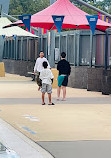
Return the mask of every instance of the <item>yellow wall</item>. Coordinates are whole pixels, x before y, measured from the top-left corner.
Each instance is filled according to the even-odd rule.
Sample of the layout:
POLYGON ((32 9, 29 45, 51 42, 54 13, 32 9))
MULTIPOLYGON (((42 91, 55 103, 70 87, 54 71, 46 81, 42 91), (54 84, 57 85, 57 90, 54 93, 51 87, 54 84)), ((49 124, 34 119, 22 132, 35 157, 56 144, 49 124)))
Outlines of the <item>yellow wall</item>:
POLYGON ((0 77, 5 77, 5 67, 3 62, 0 62, 0 77))
POLYGON ((52 88, 57 88, 58 83, 57 85, 58 72, 57 69, 53 69, 55 68, 51 69, 52 72, 54 76, 53 85, 52 83, 52 88))

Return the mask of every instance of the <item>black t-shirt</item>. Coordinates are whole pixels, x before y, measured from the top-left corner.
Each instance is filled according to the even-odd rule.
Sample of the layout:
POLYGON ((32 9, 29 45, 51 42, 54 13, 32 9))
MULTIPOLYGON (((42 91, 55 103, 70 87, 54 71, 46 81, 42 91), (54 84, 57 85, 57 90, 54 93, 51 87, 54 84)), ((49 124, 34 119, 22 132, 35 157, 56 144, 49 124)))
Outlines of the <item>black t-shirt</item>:
POLYGON ((58 72, 59 70, 59 75, 63 74, 70 75, 71 69, 69 62, 64 59, 60 61, 59 60, 57 67, 58 72))

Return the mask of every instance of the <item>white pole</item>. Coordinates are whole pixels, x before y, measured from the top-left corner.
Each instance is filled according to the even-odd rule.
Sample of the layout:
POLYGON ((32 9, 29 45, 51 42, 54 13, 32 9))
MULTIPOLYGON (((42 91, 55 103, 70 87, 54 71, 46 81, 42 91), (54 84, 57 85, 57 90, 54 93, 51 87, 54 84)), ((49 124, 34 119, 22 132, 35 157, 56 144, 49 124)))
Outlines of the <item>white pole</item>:
MULTIPOLYGON (((50 32, 50 54, 48 54, 48 59, 51 67, 55 67, 55 62, 54 58, 55 54, 54 56, 55 42, 55 32, 56 31, 52 30, 50 32)), ((51 5, 55 2, 57 1, 55 0, 50 0, 50 5, 51 5)))

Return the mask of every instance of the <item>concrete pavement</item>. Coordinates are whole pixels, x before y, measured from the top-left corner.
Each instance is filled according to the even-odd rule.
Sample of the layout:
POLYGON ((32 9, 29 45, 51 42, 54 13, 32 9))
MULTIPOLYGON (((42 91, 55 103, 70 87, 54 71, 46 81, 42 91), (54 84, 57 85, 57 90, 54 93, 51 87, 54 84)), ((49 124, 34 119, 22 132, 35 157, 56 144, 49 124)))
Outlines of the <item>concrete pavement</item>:
MULTIPOLYGON (((59 158, 71 158, 75 157, 80 158, 85 157, 83 158, 92 157, 99 157, 103 158, 105 154, 103 154, 103 147, 104 149, 104 153, 110 157, 110 153, 111 127, 111 96, 105 96, 100 93, 96 92, 88 92, 84 89, 67 88, 67 101, 63 102, 64 101, 56 101, 56 89, 53 89, 53 95, 52 93, 53 101, 57 104, 54 106, 47 106, 49 105, 43 106, 41 104, 41 92, 38 92, 36 83, 31 81, 31 78, 27 78, 15 75, 8 75, 7 73, 6 78, 0 78, 0 117, 29 138, 50 152, 54 157, 59 158), (92 154, 93 151, 98 154, 92 154)), ((46 96, 46 104, 48 102, 46 96)))
POLYGON ((53 154, 55 158, 111 158, 111 141, 74 141, 68 142, 70 141, 64 142, 65 141, 61 142, 40 142, 39 145, 40 145, 52 153, 52 156, 53 154))
MULTIPOLYGON (((21 157, 19 158, 53 158, 51 154, 50 154, 45 150, 38 145, 36 144, 21 133, 15 129, 7 123, 1 119, 0 120, 0 141, 2 141, 2 142, 6 148, 8 148, 15 151, 18 155, 19 156, 21 157)), ((2 152, 0 155, 0 158, 5 158, 3 157, 2 156, 2 152)))

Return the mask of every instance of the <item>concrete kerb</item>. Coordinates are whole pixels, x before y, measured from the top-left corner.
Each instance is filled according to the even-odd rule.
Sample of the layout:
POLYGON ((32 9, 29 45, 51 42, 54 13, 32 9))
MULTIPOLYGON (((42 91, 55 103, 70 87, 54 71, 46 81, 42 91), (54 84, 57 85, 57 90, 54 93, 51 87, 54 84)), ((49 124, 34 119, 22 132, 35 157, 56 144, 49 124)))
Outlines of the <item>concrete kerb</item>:
MULTIPOLYGON (((30 139, 14 128, 9 124, 3 120, 1 119, 0 118, 0 123, 4 125, 5 126, 14 133, 25 142, 31 146, 33 148, 39 152, 43 157, 44 158, 54 158, 50 153, 41 147, 41 146, 34 142, 30 139)), ((1 142, 8 148, 9 148, 8 144, 3 140, 1 139, 3 138, 0 138, 1 142)))

